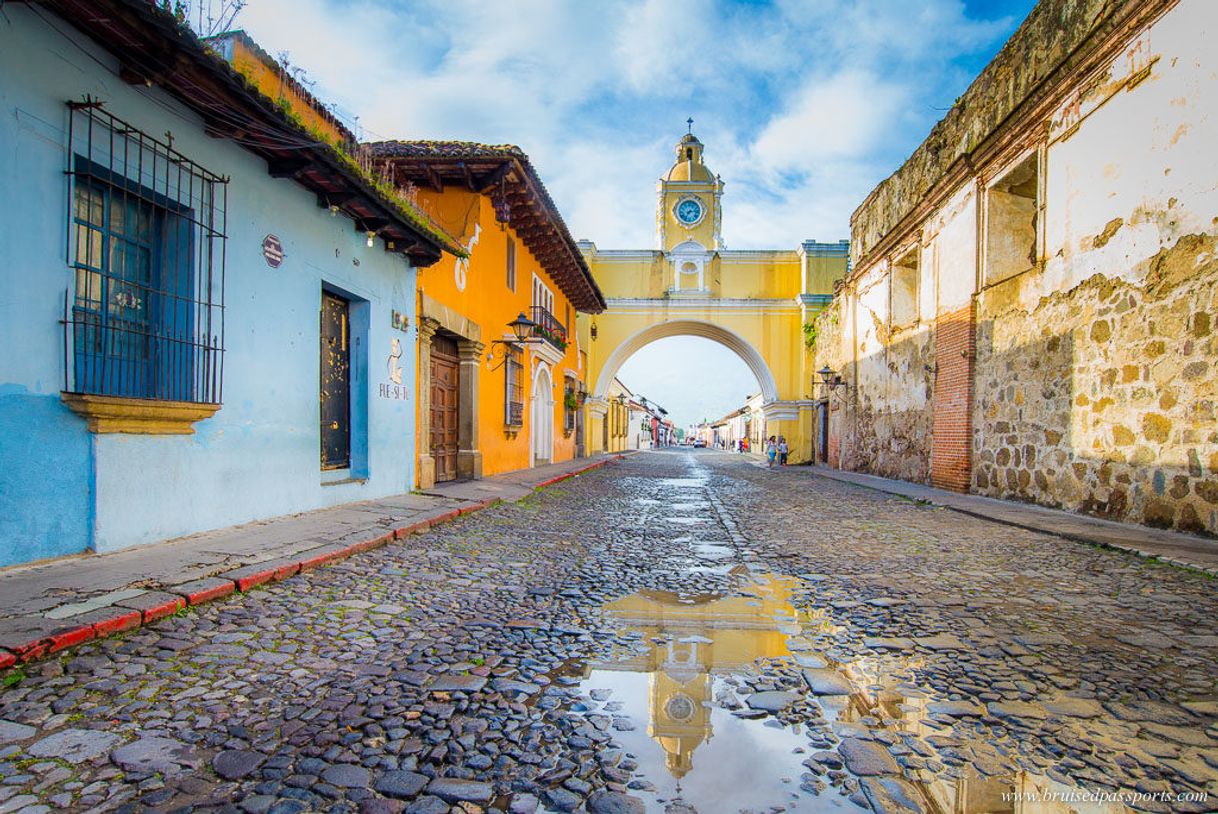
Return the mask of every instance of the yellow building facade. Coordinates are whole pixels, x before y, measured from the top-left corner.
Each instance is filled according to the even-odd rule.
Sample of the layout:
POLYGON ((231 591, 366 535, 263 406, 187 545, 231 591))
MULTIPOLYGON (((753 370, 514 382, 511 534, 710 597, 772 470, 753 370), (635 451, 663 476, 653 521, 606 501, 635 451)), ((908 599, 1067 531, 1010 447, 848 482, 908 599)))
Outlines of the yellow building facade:
POLYGON ((609 393, 620 366, 634 353, 658 339, 678 335, 703 336, 734 350, 756 376, 770 432, 788 437, 794 462, 810 460, 815 407, 810 356, 805 345, 803 328, 831 299, 834 283, 847 275, 848 242, 824 243, 809 240, 792 250, 727 250, 722 241, 722 198, 726 183, 704 163, 704 145, 690 132, 676 144, 674 163, 657 183, 656 248, 639 250, 604 250, 587 240, 579 245, 606 300, 605 312, 579 320, 580 346, 588 348, 590 450, 600 451, 597 426, 610 419, 609 393))
POLYGON ((419 331, 417 420, 418 486, 425 489, 441 481, 476 478, 585 456, 582 408, 585 390, 586 361, 575 332, 577 313, 602 311, 603 300, 584 260, 527 156, 517 147, 454 142, 393 142, 368 145, 379 171, 391 183, 411 189, 419 208, 456 239, 468 257, 445 257, 419 276, 417 322, 419 331), (528 325, 512 326, 523 315, 528 325))

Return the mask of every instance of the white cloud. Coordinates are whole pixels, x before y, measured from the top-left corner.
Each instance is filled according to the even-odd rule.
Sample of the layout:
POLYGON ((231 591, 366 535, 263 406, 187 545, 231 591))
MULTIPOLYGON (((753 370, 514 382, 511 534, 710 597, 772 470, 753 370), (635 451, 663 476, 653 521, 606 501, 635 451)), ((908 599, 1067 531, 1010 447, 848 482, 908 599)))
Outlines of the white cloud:
MULTIPOLYGON (((786 248, 810 237, 831 242, 848 236, 849 215, 875 185, 899 166, 980 67, 973 54, 994 48, 1034 0, 1009 0, 1013 15, 994 21, 969 19, 962 0, 774 0, 767 4, 726 0, 512 0, 251 0, 239 21, 272 55, 284 50, 317 81, 317 95, 359 116, 370 137, 462 139, 517 144, 529 153, 575 236, 594 240, 600 248, 646 248, 654 245, 655 181, 670 166, 671 149, 692 114, 710 166, 725 179, 724 236, 730 248, 786 248)), ((709 413, 726 412, 742 394, 713 410, 693 386, 685 392, 709 413)))
POLYGON ((751 156, 756 165, 767 171, 809 172, 831 160, 857 158, 872 152, 896 120, 906 100, 906 91, 897 85, 861 71, 851 70, 836 75, 810 77, 796 93, 789 108, 768 122, 752 145, 751 156))
POLYGON ((615 53, 620 74, 629 90, 667 96, 683 94, 689 82, 703 82, 710 78, 713 65, 710 49, 716 41, 707 21, 715 18, 711 0, 694 0, 678 3, 671 0, 645 0, 624 10, 620 27, 617 32, 615 53))
POLYGON ((608 0, 596 3, 550 0, 488 3, 483 0, 419 0, 397 4, 357 0, 252 0, 240 20, 271 54, 285 50, 318 81, 317 94, 358 115, 370 137, 451 138, 518 144, 532 156, 574 232, 605 246, 650 246, 654 241, 654 180, 665 171, 683 120, 692 113, 712 167, 727 180, 725 236, 736 247, 789 246, 812 233, 827 238, 845 237, 849 212, 930 127, 935 102, 949 103, 961 89, 951 59, 988 43, 1011 24, 969 21, 959 0, 927 0, 915 6, 899 0, 782 0, 772 5, 732 4, 722 0, 608 0))

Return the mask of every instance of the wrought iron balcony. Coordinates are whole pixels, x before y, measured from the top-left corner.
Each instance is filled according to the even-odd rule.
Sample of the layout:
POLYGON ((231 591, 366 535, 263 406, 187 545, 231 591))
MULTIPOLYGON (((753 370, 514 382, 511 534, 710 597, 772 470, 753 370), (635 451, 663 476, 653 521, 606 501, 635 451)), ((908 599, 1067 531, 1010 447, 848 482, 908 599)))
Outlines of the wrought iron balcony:
POLYGON ((565 352, 568 344, 568 335, 565 326, 543 306, 531 306, 531 319, 535 324, 532 330, 532 336, 542 338, 559 350, 565 352))

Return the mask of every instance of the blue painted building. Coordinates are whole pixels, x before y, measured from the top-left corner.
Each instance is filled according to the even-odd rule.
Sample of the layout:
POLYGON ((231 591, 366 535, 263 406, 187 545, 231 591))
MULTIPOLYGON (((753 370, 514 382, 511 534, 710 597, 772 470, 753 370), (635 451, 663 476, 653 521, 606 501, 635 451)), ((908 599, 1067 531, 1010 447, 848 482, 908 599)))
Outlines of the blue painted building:
POLYGON ((434 263, 452 244, 406 202, 371 181, 346 152, 342 127, 312 128, 282 100, 264 96, 167 13, 142 0, 52 0, 36 4, 6 4, 0 19, 0 242, 6 257, 0 271, 0 567, 88 551, 104 552, 267 517, 408 491, 413 483, 416 325, 416 268, 434 263))

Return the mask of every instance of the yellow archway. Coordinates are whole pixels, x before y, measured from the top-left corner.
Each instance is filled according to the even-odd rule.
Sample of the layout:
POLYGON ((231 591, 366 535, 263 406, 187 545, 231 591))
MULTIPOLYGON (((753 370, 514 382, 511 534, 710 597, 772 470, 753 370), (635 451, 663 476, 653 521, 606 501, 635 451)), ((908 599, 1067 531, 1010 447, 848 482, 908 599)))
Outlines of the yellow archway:
POLYGON ((754 375, 766 403, 778 402, 779 398, 778 386, 764 358, 747 340, 723 326, 701 320, 677 319, 657 323, 641 329, 626 339, 609 354, 599 372, 595 372, 592 379, 595 383, 592 393, 594 399, 606 399, 613 381, 621 367, 634 353, 657 340, 673 336, 696 336, 710 339, 723 345, 737 354, 754 375))
POLYGON ((803 328, 832 298, 834 282, 847 276, 848 243, 806 241, 794 250, 727 250, 721 238, 723 180, 703 163, 704 145, 690 132, 676 144, 674 163, 658 183, 655 250, 600 250, 589 240, 579 244, 608 306, 602 314, 580 317, 578 337, 587 380, 595 383, 588 405, 590 451, 598 451, 603 433, 595 431, 608 412, 606 399, 618 370, 629 357, 647 344, 668 336, 691 335, 712 339, 735 351, 755 375, 761 390, 767 433, 787 436, 793 462, 810 460, 813 410, 811 358, 803 328))

